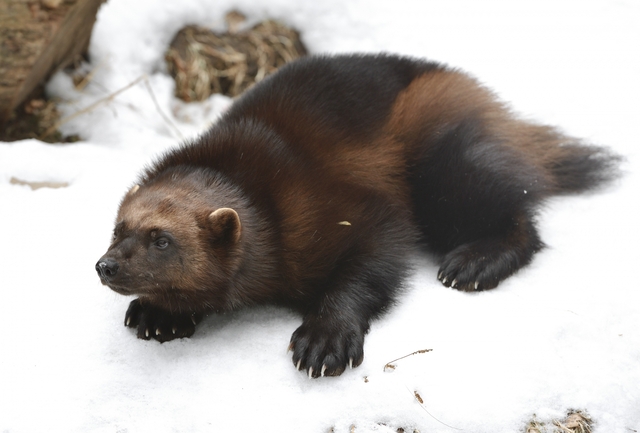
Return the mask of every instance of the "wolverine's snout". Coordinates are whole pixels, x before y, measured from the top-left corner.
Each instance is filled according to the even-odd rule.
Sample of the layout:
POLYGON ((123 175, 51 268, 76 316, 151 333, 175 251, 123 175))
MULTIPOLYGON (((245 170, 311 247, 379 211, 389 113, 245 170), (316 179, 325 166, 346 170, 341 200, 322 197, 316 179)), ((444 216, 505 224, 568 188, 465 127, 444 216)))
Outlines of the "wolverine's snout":
POLYGON ((108 281, 116 275, 118 271, 119 267, 118 263, 114 259, 110 258, 106 258, 102 257, 97 263, 95 267, 96 270, 101 279, 108 281))

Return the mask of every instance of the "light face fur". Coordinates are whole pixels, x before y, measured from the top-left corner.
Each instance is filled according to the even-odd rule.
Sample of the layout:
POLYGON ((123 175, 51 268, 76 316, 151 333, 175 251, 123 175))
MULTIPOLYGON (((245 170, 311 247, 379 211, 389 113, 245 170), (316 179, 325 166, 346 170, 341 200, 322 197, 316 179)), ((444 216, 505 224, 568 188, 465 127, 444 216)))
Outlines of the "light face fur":
POLYGON ((418 246, 438 255, 440 267, 437 276, 444 286, 463 291, 489 290, 527 264, 543 246, 534 221, 539 204, 552 195, 588 191, 613 177, 618 159, 604 149, 587 145, 552 128, 519 119, 491 92, 464 73, 436 63, 387 55, 347 55, 331 57, 309 57, 286 66, 242 95, 216 124, 198 139, 170 151, 144 171, 138 183, 122 200, 111 247, 95 266, 102 281, 118 293, 138 295, 125 314, 125 325, 136 329, 139 338, 163 341, 190 336, 203 315, 255 304, 275 303, 291 307, 302 313, 303 321, 290 340, 293 365, 313 377, 341 374, 346 367, 362 363, 364 338, 372 321, 392 305, 409 270, 409 256, 418 246))

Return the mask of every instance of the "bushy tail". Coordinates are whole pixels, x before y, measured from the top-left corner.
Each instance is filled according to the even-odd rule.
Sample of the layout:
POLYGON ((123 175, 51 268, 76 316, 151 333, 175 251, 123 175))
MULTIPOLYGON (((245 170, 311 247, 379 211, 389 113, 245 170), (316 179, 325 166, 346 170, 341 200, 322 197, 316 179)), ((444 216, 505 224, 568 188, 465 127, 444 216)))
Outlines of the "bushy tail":
POLYGON ((620 175, 619 166, 622 161, 621 157, 602 147, 576 144, 566 144, 561 146, 554 159, 549 162, 548 168, 555 182, 555 194, 567 194, 583 192, 596 189, 610 182, 620 175))

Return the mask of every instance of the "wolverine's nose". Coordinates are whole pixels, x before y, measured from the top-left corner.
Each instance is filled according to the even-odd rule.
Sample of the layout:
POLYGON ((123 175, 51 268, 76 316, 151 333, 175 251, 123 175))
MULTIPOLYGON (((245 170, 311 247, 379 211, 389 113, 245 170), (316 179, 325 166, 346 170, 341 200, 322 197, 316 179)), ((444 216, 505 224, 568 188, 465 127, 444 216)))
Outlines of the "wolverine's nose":
POLYGON ((116 275, 119 268, 118 263, 114 259, 108 258, 101 258, 97 263, 95 267, 96 271, 102 279, 108 280, 112 278, 116 275))

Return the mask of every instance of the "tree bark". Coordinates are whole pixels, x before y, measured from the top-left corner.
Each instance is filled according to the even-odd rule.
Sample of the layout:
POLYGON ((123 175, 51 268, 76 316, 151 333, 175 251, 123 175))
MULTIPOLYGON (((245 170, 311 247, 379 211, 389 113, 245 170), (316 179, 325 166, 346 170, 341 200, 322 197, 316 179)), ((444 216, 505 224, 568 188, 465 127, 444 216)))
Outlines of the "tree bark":
POLYGON ((86 52, 98 9, 105 0, 0 0, 0 123, 7 119, 15 108, 40 84, 50 77, 53 72, 68 65, 80 54, 86 52))

